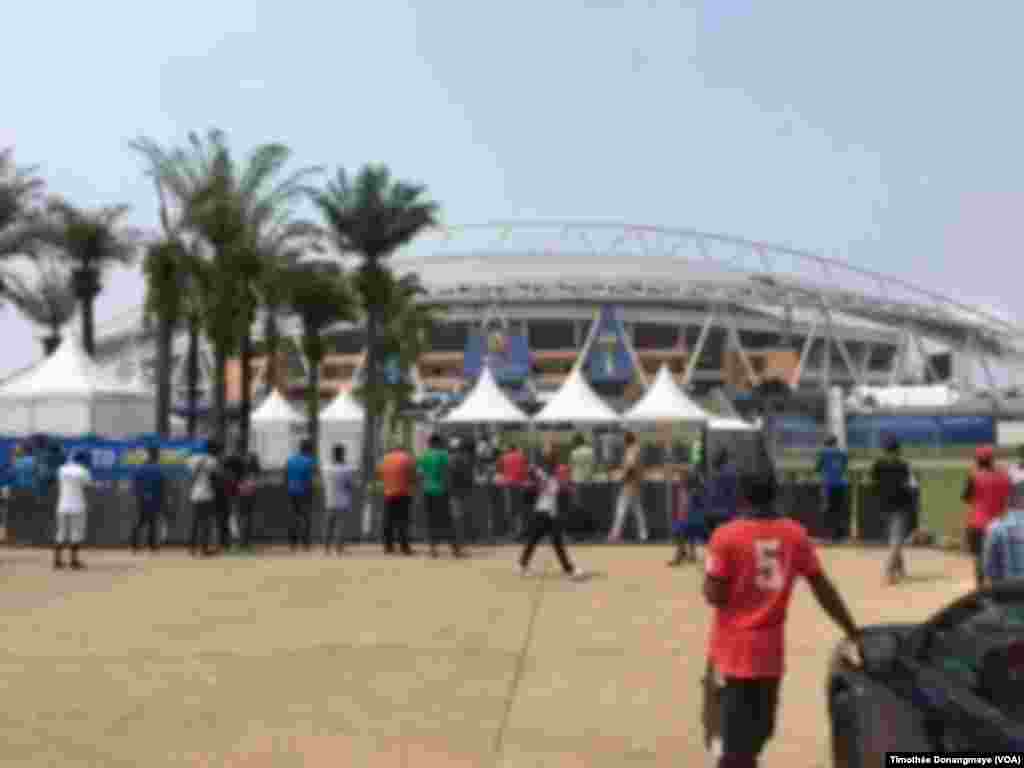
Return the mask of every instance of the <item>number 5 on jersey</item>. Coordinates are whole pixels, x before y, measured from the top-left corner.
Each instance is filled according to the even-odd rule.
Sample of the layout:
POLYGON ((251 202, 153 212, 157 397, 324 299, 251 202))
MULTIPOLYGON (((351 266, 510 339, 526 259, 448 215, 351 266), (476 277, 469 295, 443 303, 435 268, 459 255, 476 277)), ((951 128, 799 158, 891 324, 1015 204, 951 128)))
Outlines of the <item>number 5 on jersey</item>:
POLYGON ((777 539, 769 539, 755 541, 756 563, 757 573, 755 582, 757 587, 764 591, 781 591, 784 587, 784 578, 781 561, 781 542, 777 539))

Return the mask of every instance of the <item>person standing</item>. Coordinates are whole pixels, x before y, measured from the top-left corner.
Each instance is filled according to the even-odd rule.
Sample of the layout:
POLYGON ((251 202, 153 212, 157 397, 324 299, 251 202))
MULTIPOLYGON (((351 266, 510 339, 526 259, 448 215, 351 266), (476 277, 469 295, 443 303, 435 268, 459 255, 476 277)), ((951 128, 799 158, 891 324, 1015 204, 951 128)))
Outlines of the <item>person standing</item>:
POLYGON ((667 563, 671 567, 677 567, 688 561, 697 561, 697 544, 703 541, 703 520, 692 500, 692 485, 694 478, 688 466, 684 465, 676 469, 673 499, 672 520, 672 533, 676 541, 676 552, 672 560, 667 563))
POLYGON ((829 436, 817 459, 816 470, 821 478, 826 520, 832 536, 833 543, 839 543, 849 538, 850 528, 850 508, 848 503, 849 491, 848 470, 849 460, 847 452, 838 447, 838 439, 834 436, 829 436))
POLYGON ((453 438, 451 445, 451 458, 450 479, 451 487, 450 506, 453 529, 453 536, 457 546, 462 552, 466 539, 466 518, 475 485, 475 470, 471 444, 453 438))
POLYGON ((440 539, 444 537, 449 539, 455 557, 461 557, 461 551, 454 534, 451 515, 449 507, 450 459, 440 435, 435 434, 430 437, 428 448, 420 457, 417 463, 424 499, 430 556, 436 559, 439 555, 437 546, 440 539))
POLYGON ((151 445, 147 451, 147 461, 135 471, 134 487, 137 504, 137 520, 132 532, 131 545, 134 553, 138 553, 140 546, 139 539, 144 528, 148 536, 148 545, 151 552, 158 551, 159 527, 165 502, 165 477, 159 460, 160 456, 159 448, 151 445))
POLYGON ((557 474, 557 457, 553 447, 549 447, 542 458, 541 464, 533 469, 534 478, 538 490, 535 508, 527 530, 526 543, 519 560, 520 573, 524 576, 530 575, 529 566, 536 548, 542 538, 549 536, 560 564, 565 574, 577 580, 583 580, 586 575, 575 566, 566 551, 564 537, 564 522, 558 517, 558 499, 561 484, 557 474))
POLYGON ((344 546, 344 526, 351 513, 353 492, 355 487, 356 471, 346 460, 346 453, 344 445, 338 444, 333 447, 333 461, 324 464, 322 468, 325 512, 324 553, 329 555, 332 545, 338 555, 342 554, 344 546))
POLYGON ((881 518, 887 525, 890 553, 886 563, 885 576, 887 583, 894 584, 906 576, 903 548, 910 522, 913 501, 912 476, 909 464, 901 456, 901 448, 899 442, 894 439, 887 442, 886 455, 876 461, 872 469, 872 481, 878 495, 881 518))
POLYGON ((780 686, 785 669, 785 621, 796 578, 806 578, 819 605, 853 642, 857 642, 858 629, 842 597, 824 572, 805 528, 795 521, 778 516, 775 505, 776 481, 767 474, 744 479, 745 496, 751 507, 750 517, 729 522, 716 529, 708 545, 704 594, 714 611, 704 683, 704 722, 706 747, 717 757, 718 768, 756 768, 760 754, 774 731, 780 686))
POLYGON ((395 446, 382 459, 377 469, 377 475, 383 487, 384 503, 384 512, 382 530, 383 545, 386 553, 393 554, 396 538, 403 555, 410 556, 414 554, 409 542, 410 517, 412 502, 412 493, 415 483, 415 463, 411 455, 401 447, 395 446))
POLYGON ((498 460, 498 473, 506 489, 506 500, 507 522, 510 536, 513 540, 521 538, 525 532, 525 523, 530 481, 529 462, 524 451, 516 445, 510 445, 498 460))
POLYGON ((583 434, 579 433, 574 437, 573 446, 569 458, 572 486, 571 503, 572 513, 579 521, 579 528, 582 536, 589 536, 594 534, 595 527, 593 516, 586 505, 584 496, 588 485, 593 482, 596 462, 594 449, 588 444, 583 434))
POLYGON ((190 544, 190 551, 193 556, 213 554, 210 540, 212 536, 212 528, 216 512, 216 486, 220 469, 221 446, 216 441, 210 440, 207 444, 204 452, 191 457, 188 462, 191 476, 191 484, 189 496, 193 512, 193 517, 190 544))
POLYGON ((254 526, 254 515, 255 499, 261 467, 257 456, 250 452, 242 457, 238 482, 236 514, 238 524, 241 549, 251 550, 254 526))
POLYGON ((1024 468, 1017 466, 1011 468, 1008 473, 1012 486, 1012 490, 1006 514, 990 524, 984 540, 982 561, 983 565, 983 573, 989 584, 994 585, 1004 580, 1024 578, 1024 468))
POLYGON ((86 535, 88 507, 86 493, 87 489, 93 485, 93 478, 87 466, 87 458, 85 452, 76 452, 70 461, 64 464, 58 472, 59 493, 56 514, 56 527, 54 569, 64 569, 63 547, 70 546, 70 568, 80 571, 84 566, 79 557, 79 551, 86 535))
POLYGON ((312 521, 313 489, 316 470, 316 462, 313 456, 313 442, 305 438, 300 444, 299 452, 291 456, 286 463, 286 486, 292 512, 292 519, 289 536, 291 550, 295 553, 301 544, 309 552, 312 547, 312 521))
POLYGON ((995 465, 993 448, 987 445, 976 448, 976 466, 967 481, 962 497, 963 501, 970 506, 966 526, 966 536, 968 549, 974 559, 974 565, 976 585, 980 588, 984 581, 983 555, 985 536, 990 525, 1005 514, 1012 489, 1009 476, 1005 470, 995 465))
POLYGON ((625 449, 621 470, 622 482, 617 504, 614 524, 609 536, 609 542, 620 542, 627 515, 632 514, 635 518, 640 540, 646 542, 648 538, 648 532, 646 515, 642 505, 643 479, 643 468, 639 445, 636 435, 632 432, 627 432, 624 439, 625 449))

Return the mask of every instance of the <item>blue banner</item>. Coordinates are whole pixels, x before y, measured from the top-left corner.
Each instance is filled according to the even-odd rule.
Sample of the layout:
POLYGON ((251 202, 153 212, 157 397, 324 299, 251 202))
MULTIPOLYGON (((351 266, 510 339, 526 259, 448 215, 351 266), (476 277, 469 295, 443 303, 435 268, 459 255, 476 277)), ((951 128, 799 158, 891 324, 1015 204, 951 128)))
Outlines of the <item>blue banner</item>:
POLYGON ((91 436, 71 438, 63 437, 51 437, 45 440, 45 448, 40 440, 0 436, 0 485, 11 485, 14 479, 12 456, 16 446, 33 444, 37 448, 33 453, 36 460, 37 472, 43 480, 53 479, 57 466, 75 453, 84 452, 87 458, 86 462, 98 482, 106 482, 132 479, 136 468, 147 461, 148 449, 152 446, 158 447, 160 452, 160 463, 170 471, 184 471, 188 458, 205 448, 205 440, 190 441, 186 439, 161 441, 155 436, 141 436, 128 440, 112 440, 91 436))
POLYGON ((628 349, 626 332, 621 316, 621 308, 607 305, 601 308, 593 341, 586 358, 585 367, 589 374, 590 381, 595 384, 604 383, 627 384, 632 381, 634 373, 634 364, 628 349))
POLYGON ((515 386, 521 385, 529 378, 531 367, 531 358, 527 336, 507 334, 502 330, 495 330, 485 334, 481 332, 473 332, 469 334, 463 357, 463 376, 468 381, 475 380, 479 375, 485 362, 490 368, 497 382, 502 385, 515 386))
POLYGON ((914 445, 963 445, 994 444, 996 440, 996 425, 993 416, 975 415, 854 415, 847 420, 847 434, 850 447, 861 448, 882 448, 888 440, 895 439, 903 443, 914 445))

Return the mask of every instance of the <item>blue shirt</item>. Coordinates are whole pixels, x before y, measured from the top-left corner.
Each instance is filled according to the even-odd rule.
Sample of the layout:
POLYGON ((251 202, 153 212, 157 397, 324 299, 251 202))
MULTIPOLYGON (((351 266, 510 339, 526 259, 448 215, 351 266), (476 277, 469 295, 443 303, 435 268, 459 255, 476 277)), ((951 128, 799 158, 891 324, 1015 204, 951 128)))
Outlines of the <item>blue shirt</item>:
POLYGON ((847 470, 849 461, 847 453, 842 449, 835 447, 826 447, 819 453, 817 467, 818 471, 821 475, 826 488, 839 488, 848 486, 847 470))
POLYGON ((36 488, 36 465, 34 457, 30 456, 23 456, 15 461, 14 466, 14 487, 24 490, 32 490, 36 488))
POLYGON ((135 491, 141 506, 148 510, 158 509, 162 504, 164 496, 164 477, 163 468, 158 464, 147 463, 139 467, 135 474, 134 481, 135 491))
POLYGON ((315 462, 312 457, 301 454, 296 454, 289 458, 286 465, 286 482, 289 495, 300 496, 312 493, 315 470, 315 462))
POLYGON ((985 539, 983 554, 983 567, 985 575, 994 582, 1024 577, 1024 510, 1009 510, 1004 517, 998 519, 989 526, 985 539))

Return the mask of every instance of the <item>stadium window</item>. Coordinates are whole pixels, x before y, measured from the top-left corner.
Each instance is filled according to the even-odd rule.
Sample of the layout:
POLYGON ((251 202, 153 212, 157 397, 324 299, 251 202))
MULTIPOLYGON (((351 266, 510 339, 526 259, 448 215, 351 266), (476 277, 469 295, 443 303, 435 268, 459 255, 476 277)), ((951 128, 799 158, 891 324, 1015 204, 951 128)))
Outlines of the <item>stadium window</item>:
POLYGON ((528 327, 528 335, 530 348, 537 350, 554 350, 571 349, 575 348, 574 339, 574 329, 571 321, 548 320, 530 320, 528 327))
POLYGON ((637 350, 648 349, 671 349, 676 345, 679 333, 678 326, 650 323, 636 323, 634 327, 634 345, 637 350))
POLYGON ((873 372, 888 372, 891 368, 897 351, 895 346, 891 345, 875 345, 872 349, 871 357, 869 363, 869 370, 873 372))
POLYGON ((769 348, 776 348, 781 346, 782 339, 779 333, 757 331, 739 330, 740 342, 747 351, 769 348))
POLYGON ((430 336, 430 350, 437 352, 460 352, 465 349, 469 334, 469 324, 462 322, 456 323, 438 323, 432 330, 430 336))

